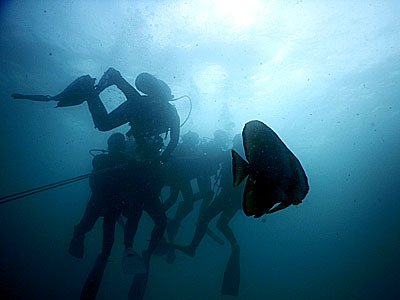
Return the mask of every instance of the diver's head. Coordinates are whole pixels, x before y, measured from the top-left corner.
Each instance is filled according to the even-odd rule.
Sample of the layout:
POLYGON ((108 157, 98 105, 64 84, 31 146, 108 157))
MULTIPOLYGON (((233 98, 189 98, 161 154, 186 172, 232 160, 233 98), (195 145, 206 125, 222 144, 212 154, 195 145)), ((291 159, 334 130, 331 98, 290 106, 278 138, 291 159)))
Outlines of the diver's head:
POLYGON ((218 147, 222 147, 220 148, 225 149, 228 147, 229 142, 229 138, 227 133, 223 130, 216 130, 214 133, 214 141, 218 147))
POLYGON ((182 136, 182 143, 190 146, 194 146, 198 145, 200 141, 199 136, 196 132, 188 131, 187 133, 182 136))
POLYGON ((171 90, 167 84, 163 81, 158 79, 154 76, 148 73, 144 72, 138 75, 135 81, 135 85, 138 90, 147 95, 152 96, 158 99, 166 101, 170 101, 173 97, 171 93, 171 90))
POLYGON ((232 148, 237 151, 242 151, 243 147, 242 135, 240 134, 236 134, 233 139, 232 142, 233 145, 232 148))
POLYGON ((111 152, 121 152, 125 150, 126 146, 126 142, 125 137, 123 134, 119 133, 113 133, 108 139, 107 141, 108 145, 108 150, 111 152))

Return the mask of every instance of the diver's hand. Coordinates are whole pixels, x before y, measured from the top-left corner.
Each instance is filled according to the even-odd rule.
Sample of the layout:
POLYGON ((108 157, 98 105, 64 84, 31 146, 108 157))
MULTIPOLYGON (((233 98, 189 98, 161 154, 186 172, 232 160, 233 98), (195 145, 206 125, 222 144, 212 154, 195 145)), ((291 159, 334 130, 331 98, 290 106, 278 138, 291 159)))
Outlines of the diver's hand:
POLYGON ((105 89, 112 85, 117 84, 117 82, 121 77, 121 76, 120 72, 115 69, 111 67, 105 72, 99 81, 98 85, 96 87, 96 91, 99 93, 103 91, 105 89))

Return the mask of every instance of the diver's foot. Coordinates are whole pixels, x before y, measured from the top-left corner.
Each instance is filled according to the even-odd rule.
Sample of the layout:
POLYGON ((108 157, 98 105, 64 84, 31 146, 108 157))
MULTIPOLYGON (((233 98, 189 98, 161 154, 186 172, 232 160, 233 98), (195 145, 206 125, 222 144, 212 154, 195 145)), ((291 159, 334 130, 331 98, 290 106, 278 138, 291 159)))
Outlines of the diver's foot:
POLYGON ((142 258, 138 255, 136 251, 132 250, 134 249, 130 247, 126 248, 122 263, 123 272, 130 275, 137 274, 142 274, 146 272, 146 269, 145 264, 142 258))
POLYGON ((102 91, 110 86, 115 83, 115 81, 121 78, 121 76, 120 72, 111 67, 106 71, 100 79, 96 89, 97 92, 102 92, 102 91))
POLYGON ((168 264, 172 264, 175 260, 176 258, 175 249, 172 247, 171 246, 167 253, 167 262, 168 264))
POLYGON ((189 246, 174 245, 174 248, 179 250, 187 255, 191 257, 194 257, 196 252, 196 248, 192 246, 189 245, 189 246))
POLYGON ((83 258, 84 254, 84 243, 85 235, 83 234, 79 234, 75 232, 69 246, 69 253, 73 256, 77 258, 83 258))

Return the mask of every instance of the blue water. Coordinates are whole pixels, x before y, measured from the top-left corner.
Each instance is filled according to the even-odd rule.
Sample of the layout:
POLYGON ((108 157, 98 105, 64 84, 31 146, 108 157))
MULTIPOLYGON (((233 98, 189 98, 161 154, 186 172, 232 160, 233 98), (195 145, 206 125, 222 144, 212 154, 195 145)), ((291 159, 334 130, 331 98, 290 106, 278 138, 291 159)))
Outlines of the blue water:
MULTIPOLYGON (((260 119, 274 129, 301 161, 309 178, 310 192, 302 204, 262 219, 247 218, 240 210, 230 223, 241 246, 241 281, 239 299, 399 299, 400 233, 400 32, 400 1, 225 1, 221 0, 169 1, 20 1, 0 2, 0 172, 1 196, 86 173, 91 171, 91 158, 87 151, 92 148, 104 148, 109 134, 95 130, 86 105, 54 109, 55 104, 12 100, 11 93, 56 94, 78 76, 85 74, 98 78, 112 65, 132 84, 138 73, 145 71, 154 74, 169 84, 175 96, 190 95, 193 101, 193 112, 181 132, 196 131, 203 137, 211 137, 215 129, 227 129, 232 136, 240 131, 247 120, 260 119)), ((101 247, 101 222, 87 235, 85 259, 79 261, 68 254, 68 247, 74 226, 81 217, 90 192, 87 180, 0 205, 0 299, 58 300, 78 299, 82 285, 101 247)), ((178 300, 235 299, 219 295, 223 273, 230 251, 228 244, 220 246, 206 236, 193 259, 178 253, 174 265, 167 264, 164 257, 154 257, 145 299, 178 300)), ((123 233, 117 229, 116 240, 97 299, 126 299, 132 277, 122 274, 123 233)), ((144 214, 135 242, 138 249, 146 247, 152 225, 150 218, 144 214)), ((197 214, 193 213, 186 218, 177 237, 183 243, 189 243, 197 214)), ((112 110, 125 99, 115 87, 101 94, 108 110, 112 110)), ((184 99, 175 103, 182 120, 189 114, 189 103, 184 99)), ((126 124, 112 132, 127 132, 126 124)))

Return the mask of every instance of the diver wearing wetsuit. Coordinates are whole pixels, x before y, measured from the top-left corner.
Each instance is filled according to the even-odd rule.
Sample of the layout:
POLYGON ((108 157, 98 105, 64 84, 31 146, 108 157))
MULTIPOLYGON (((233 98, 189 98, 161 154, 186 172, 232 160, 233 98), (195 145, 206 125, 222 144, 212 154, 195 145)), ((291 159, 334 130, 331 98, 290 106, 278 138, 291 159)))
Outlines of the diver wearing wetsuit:
POLYGON ((125 138, 123 134, 119 133, 113 133, 107 141, 108 145, 108 154, 104 154, 96 155, 92 161, 93 169, 90 179, 90 185, 92 193, 82 218, 78 225, 75 226, 74 234, 69 247, 69 253, 78 258, 82 258, 84 254, 84 242, 85 234, 91 230, 100 216, 104 216, 103 227, 103 254, 109 257, 114 240, 114 233, 115 223, 120 215, 124 200, 124 196, 126 192, 126 183, 125 176, 127 164, 127 157, 123 152, 125 149, 125 138))
POLYGON ((114 110, 108 114, 103 104, 97 95, 87 100, 95 126, 102 131, 107 131, 126 123, 130 123, 131 129, 127 135, 133 135, 137 144, 137 153, 139 159, 128 174, 131 198, 128 202, 127 219, 125 230, 125 238, 126 254, 132 253, 132 246, 142 212, 146 210, 155 223, 151 236, 150 242, 145 254, 147 260, 153 252, 163 235, 166 227, 166 217, 161 205, 159 198, 164 181, 162 163, 169 159, 170 155, 177 145, 179 139, 180 125, 180 120, 176 110, 168 101, 172 99, 171 91, 167 84, 147 73, 139 74, 135 82, 136 87, 147 96, 143 96, 124 79, 119 72, 110 67, 99 81, 96 91, 100 93, 106 88, 114 84, 123 92, 127 100, 114 110), (162 140, 158 135, 170 132, 170 141, 160 156, 162 140))
POLYGON ((70 244, 69 250, 70 254, 78 258, 82 258, 84 251, 84 238, 86 233, 90 231, 100 216, 104 216, 103 225, 103 238, 102 251, 98 256, 93 267, 86 280, 81 292, 81 299, 95 299, 99 288, 104 271, 114 243, 115 225, 122 211, 127 193, 127 188, 126 173, 128 169, 128 161, 127 157, 124 153, 126 143, 124 134, 119 133, 113 133, 108 140, 108 154, 104 154, 96 155, 92 161, 93 169, 90 179, 90 185, 92 192, 91 197, 80 222, 75 228, 73 237, 70 244))
MULTIPOLYGON (((102 131, 108 131, 120 126, 129 122, 131 128, 127 135, 133 136, 137 145, 136 150, 139 160, 131 166, 130 171, 125 175, 129 178, 131 199, 128 204, 129 209, 127 213, 128 219, 125 229, 125 244, 127 248, 131 247, 132 241, 136 232, 141 213, 145 208, 155 223, 149 248, 150 254, 162 237, 166 224, 166 218, 159 202, 160 191, 163 184, 162 163, 169 159, 170 155, 177 145, 179 139, 180 125, 180 119, 175 107, 168 102, 172 99, 171 91, 166 83, 147 73, 142 73, 137 76, 135 83, 136 87, 146 95, 142 95, 124 79, 117 70, 110 68, 104 74, 96 87, 85 82, 83 91, 79 90, 80 94, 89 95, 85 97, 96 128, 102 131), (126 96, 127 100, 108 114, 98 94, 111 85, 116 85, 126 96), (170 141, 163 152, 152 150, 153 144, 162 140, 159 135, 170 132, 170 141), (96 93, 89 93, 91 88, 96 93)), ((69 91, 75 88, 69 85, 69 91)))
POLYGON ((144 151, 146 139, 165 133, 170 132, 170 141, 161 156, 162 161, 167 160, 172 152, 176 147, 179 141, 180 123, 179 116, 174 106, 167 101, 172 100, 171 90, 166 83, 147 73, 142 73, 137 76, 135 83, 136 87, 146 95, 143 96, 124 79, 119 72, 112 68, 105 72, 96 88, 96 92, 100 93, 109 86, 116 85, 126 96, 127 100, 111 112, 107 112, 101 100, 97 94, 87 99, 88 104, 95 126, 101 131, 108 131, 129 122, 131 129, 127 134, 128 136, 133 135, 138 146, 138 152, 144 151))
POLYGON ((203 210, 208 206, 214 194, 212 190, 211 181, 211 176, 216 173, 223 156, 222 151, 227 145, 228 138, 225 132, 218 130, 214 133, 214 140, 208 143, 199 146, 199 135, 190 131, 183 136, 182 143, 178 146, 177 151, 173 156, 177 159, 171 161, 171 167, 172 171, 171 182, 166 184, 171 186, 171 194, 164 204, 165 210, 168 210, 176 201, 180 190, 184 201, 180 203, 176 212, 173 218, 169 223, 167 227, 169 242, 174 244, 174 238, 182 221, 193 209, 194 202, 196 197, 203 199, 200 209, 199 216, 201 215, 203 210), (199 195, 194 196, 190 180, 196 178, 199 189, 199 195))
MULTIPOLYGON (((232 248, 238 247, 236 239, 229 225, 229 222, 240 208, 242 200, 242 193, 244 188, 244 184, 242 184, 240 189, 234 189, 232 183, 232 177, 231 158, 230 151, 225 151, 224 160, 222 163, 220 181, 220 191, 214 200, 200 215, 196 230, 190 245, 185 247, 180 246, 176 246, 176 248, 191 256, 194 256, 197 248, 206 233, 208 225, 218 214, 221 214, 217 222, 217 228, 225 237, 229 242, 232 248)), ((241 140, 241 135, 235 135, 233 142, 233 149, 242 149, 241 140)))
POLYGON ((142 73, 138 75, 135 81, 136 88, 145 95, 142 95, 124 79, 118 71, 110 67, 104 74, 95 88, 95 79, 87 75, 81 76, 75 80, 56 96, 44 95, 27 95, 15 93, 11 95, 14 99, 25 99, 44 102, 53 101, 57 102, 57 107, 61 107, 78 105, 87 101, 96 128, 102 131, 108 131, 127 123, 132 127, 127 136, 133 135, 138 145, 139 152, 146 141, 144 140, 161 134, 170 132, 170 140, 161 157, 162 161, 168 160, 169 156, 176 147, 179 141, 180 121, 179 116, 174 106, 169 103, 173 98, 169 86, 163 81, 156 78, 148 73, 142 73), (99 96, 102 91, 112 85, 116 85, 124 94, 127 100, 111 112, 107 112, 99 96))

